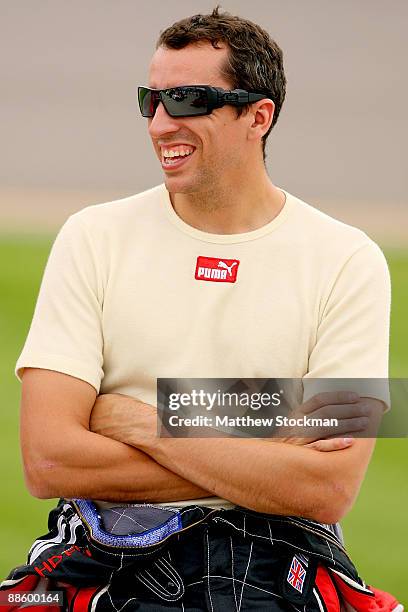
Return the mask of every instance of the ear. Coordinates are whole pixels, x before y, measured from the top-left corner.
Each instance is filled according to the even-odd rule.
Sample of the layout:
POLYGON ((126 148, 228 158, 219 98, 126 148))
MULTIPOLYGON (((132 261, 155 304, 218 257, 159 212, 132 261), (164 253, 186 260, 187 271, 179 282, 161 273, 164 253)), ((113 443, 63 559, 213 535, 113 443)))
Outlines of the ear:
POLYGON ((268 130, 272 122, 275 109, 275 104, 271 99, 267 98, 268 99, 263 99, 251 105, 249 111, 249 115, 251 118, 248 131, 248 140, 261 140, 264 135, 268 130))

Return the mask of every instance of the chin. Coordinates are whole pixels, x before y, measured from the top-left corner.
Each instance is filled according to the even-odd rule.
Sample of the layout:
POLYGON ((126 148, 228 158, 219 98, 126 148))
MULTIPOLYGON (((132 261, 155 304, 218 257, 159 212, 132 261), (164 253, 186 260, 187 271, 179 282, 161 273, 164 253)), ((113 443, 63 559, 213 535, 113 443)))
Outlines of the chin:
POLYGON ((164 182, 167 190, 171 193, 193 193, 197 191, 197 188, 192 181, 189 181, 180 177, 173 177, 165 176, 164 182))

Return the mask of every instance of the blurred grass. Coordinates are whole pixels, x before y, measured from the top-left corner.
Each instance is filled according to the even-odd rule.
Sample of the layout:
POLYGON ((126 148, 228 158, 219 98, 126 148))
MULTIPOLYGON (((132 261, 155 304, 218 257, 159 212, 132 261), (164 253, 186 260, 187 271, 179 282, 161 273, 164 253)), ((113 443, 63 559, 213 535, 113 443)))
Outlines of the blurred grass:
MULTIPOLYGON (((20 385, 13 375, 13 368, 26 337, 45 264, 52 240, 48 237, 0 236, 0 324, 2 344, 0 355, 0 379, 3 408, 0 419, 0 453, 3 489, 0 510, 0 578, 6 576, 11 568, 24 562, 28 549, 35 538, 47 532, 47 513, 56 503, 52 500, 41 501, 30 497, 24 486, 19 450, 18 423, 20 385)), ((379 440, 358 500, 353 509, 342 523, 349 552, 361 575, 368 583, 391 592, 403 602, 408 603, 407 556, 408 535, 406 515, 408 506, 407 470, 408 443, 406 439, 379 440)), ((408 377, 408 250, 386 250, 391 273, 393 289, 390 372, 393 377, 408 377)))

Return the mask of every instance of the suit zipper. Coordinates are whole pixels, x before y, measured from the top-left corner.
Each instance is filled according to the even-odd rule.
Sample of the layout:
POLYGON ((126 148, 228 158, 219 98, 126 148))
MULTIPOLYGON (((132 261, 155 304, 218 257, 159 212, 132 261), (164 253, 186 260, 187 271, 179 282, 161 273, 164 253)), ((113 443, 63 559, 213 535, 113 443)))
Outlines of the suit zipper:
POLYGON ((347 557, 351 562, 351 560, 346 550, 335 536, 325 531, 323 534, 323 532, 308 525, 305 525, 290 518, 286 518, 285 521, 312 533, 316 535, 325 540, 328 540, 340 549, 347 557))

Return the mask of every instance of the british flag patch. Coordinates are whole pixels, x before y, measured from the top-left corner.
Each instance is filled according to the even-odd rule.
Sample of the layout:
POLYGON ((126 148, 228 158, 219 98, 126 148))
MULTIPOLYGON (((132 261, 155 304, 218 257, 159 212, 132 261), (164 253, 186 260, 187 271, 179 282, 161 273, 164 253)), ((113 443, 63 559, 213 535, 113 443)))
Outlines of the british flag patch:
POLYGON ((296 556, 294 556, 288 573, 287 580, 288 583, 299 592, 302 593, 304 582, 306 575, 306 571, 296 556))

